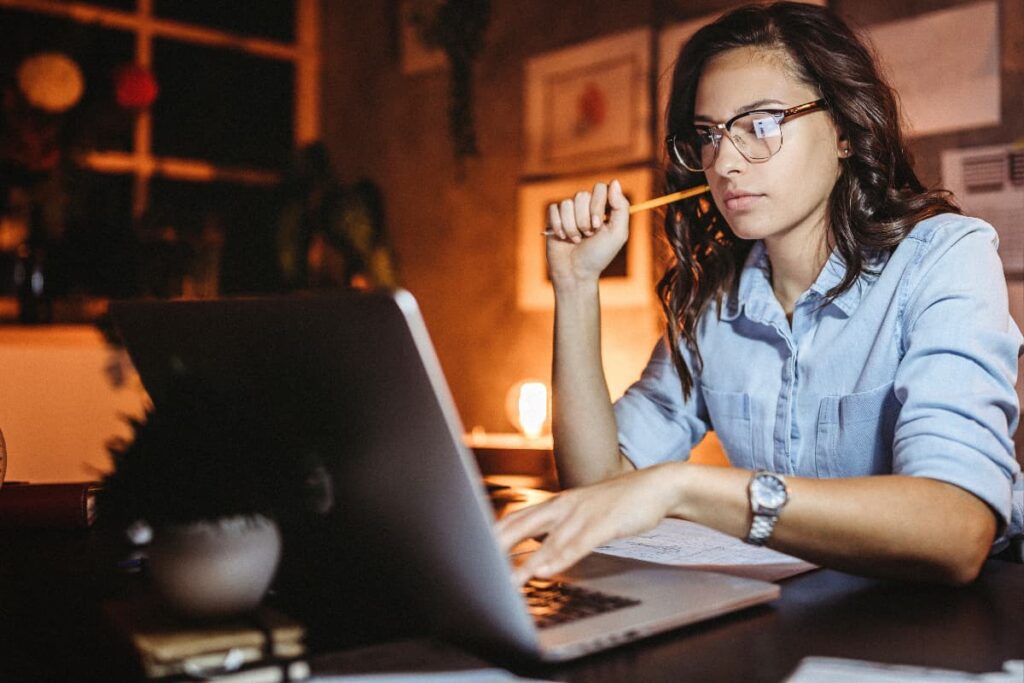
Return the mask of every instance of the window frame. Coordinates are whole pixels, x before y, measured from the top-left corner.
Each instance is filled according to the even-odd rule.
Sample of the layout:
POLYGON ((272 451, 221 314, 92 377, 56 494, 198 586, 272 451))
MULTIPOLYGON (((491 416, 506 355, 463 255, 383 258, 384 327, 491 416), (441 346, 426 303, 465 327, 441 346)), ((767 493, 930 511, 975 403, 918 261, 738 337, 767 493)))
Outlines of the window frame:
MULTIPOLYGON (((85 2, 60 2, 56 0, 0 0, 0 7, 60 17, 71 21, 127 31, 135 36, 135 64, 148 69, 153 69, 153 45, 156 38, 168 38, 187 43, 237 50, 255 56, 294 63, 296 76, 293 97, 293 139, 296 148, 320 139, 320 75, 322 59, 320 49, 320 0, 295 0, 295 43, 287 43, 234 33, 215 28, 159 18, 154 15, 154 0, 137 0, 134 13, 102 7, 85 2)), ((135 115, 131 152, 92 150, 80 160, 87 169, 100 173, 133 174, 132 214, 136 218, 142 216, 149 203, 149 186, 152 178, 157 175, 170 179, 198 182, 226 181, 243 184, 270 185, 280 180, 280 172, 250 166, 238 167, 219 164, 202 159, 155 155, 152 150, 153 120, 150 111, 144 109, 135 115)))

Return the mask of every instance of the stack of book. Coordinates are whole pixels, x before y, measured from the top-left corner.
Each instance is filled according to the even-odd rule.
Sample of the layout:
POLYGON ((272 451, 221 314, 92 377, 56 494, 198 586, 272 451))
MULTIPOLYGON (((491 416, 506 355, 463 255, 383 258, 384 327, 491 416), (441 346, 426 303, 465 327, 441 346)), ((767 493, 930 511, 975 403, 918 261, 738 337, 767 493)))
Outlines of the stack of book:
POLYGON ((45 483, 6 482, 0 488, 0 528, 37 528, 64 529, 85 528, 92 525, 96 517, 95 496, 99 486, 96 482, 45 483))
POLYGON ((310 669, 305 659, 304 626, 272 608, 262 607, 250 615, 225 621, 203 622, 183 621, 169 614, 157 603, 149 601, 116 601, 105 604, 107 616, 134 650, 143 673, 148 679, 166 681, 192 680, 229 681, 236 683, 273 683, 304 680, 310 676, 310 669))

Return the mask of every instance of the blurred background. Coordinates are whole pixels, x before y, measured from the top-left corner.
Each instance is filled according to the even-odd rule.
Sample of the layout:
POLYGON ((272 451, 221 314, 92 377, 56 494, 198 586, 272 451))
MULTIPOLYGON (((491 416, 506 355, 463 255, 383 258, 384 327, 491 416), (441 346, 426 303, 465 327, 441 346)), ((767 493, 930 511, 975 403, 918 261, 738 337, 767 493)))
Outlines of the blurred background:
MULTIPOLYGON (((145 397, 122 352, 109 344, 103 327, 106 301, 129 297, 194 297, 402 285, 418 298, 467 430, 479 437, 517 431, 517 391, 525 380, 550 381, 552 315, 538 270, 543 222, 533 203, 591 178, 636 173, 634 200, 660 192, 660 106, 674 48, 698 26, 738 3, 721 0, 622 0, 612 3, 577 0, 391 0, 371 3, 342 0, 0 0, 0 421, 10 452, 9 478, 84 480, 105 467, 105 440, 123 429, 118 412, 137 413, 145 397), (554 82, 574 99, 554 112, 546 87, 554 82), (621 149, 602 148, 596 141, 621 136, 621 149)), ((969 212, 987 217, 1000 227, 1013 314, 1024 320, 1024 0, 886 2, 882 0, 831 0, 828 4, 869 37, 914 106, 910 145, 923 181, 957 189, 969 212)), ((657 217, 635 235, 608 283, 610 303, 603 312, 605 366, 614 398, 638 375, 663 325, 652 287, 665 264, 657 217)))

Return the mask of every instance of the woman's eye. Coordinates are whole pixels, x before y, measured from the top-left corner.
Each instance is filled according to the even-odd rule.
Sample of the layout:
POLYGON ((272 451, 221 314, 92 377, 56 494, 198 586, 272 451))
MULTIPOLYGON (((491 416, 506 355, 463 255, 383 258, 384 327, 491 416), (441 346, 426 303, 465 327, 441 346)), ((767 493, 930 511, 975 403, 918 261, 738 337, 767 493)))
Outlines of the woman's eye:
POLYGON ((710 129, 696 129, 695 132, 697 141, 701 145, 711 145, 715 143, 714 135, 710 129))

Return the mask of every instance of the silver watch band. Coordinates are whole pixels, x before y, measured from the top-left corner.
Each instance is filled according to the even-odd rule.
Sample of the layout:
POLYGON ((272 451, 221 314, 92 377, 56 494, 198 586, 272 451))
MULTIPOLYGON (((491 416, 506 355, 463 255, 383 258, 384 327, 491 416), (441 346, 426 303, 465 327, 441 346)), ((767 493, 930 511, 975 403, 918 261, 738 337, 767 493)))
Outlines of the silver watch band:
POLYGON ((771 536, 778 517, 773 514, 754 514, 746 541, 750 544, 758 546, 763 546, 771 536))

